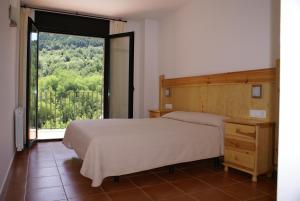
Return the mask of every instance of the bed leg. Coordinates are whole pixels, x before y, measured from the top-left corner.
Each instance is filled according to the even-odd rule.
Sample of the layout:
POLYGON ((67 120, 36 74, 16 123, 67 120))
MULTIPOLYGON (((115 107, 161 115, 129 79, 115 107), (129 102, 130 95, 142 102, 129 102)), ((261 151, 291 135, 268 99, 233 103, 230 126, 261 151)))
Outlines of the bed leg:
POLYGON ((173 165, 171 166, 169 166, 169 174, 174 174, 175 172, 175 166, 173 165))
POLYGON ((220 164, 220 159, 221 158, 218 157, 214 158, 214 166, 215 168, 219 168, 220 164))
POLYGON ((119 176, 115 176, 114 175, 113 180, 115 183, 119 183, 120 179, 119 176))

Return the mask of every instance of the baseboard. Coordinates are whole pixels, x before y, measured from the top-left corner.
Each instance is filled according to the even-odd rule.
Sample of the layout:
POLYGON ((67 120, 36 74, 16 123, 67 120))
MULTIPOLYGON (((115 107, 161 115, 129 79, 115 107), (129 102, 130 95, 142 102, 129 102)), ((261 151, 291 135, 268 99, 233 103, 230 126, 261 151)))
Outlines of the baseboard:
POLYGON ((4 197, 7 189, 8 181, 8 177, 10 173, 11 169, 15 156, 16 152, 14 152, 13 156, 10 162, 9 167, 6 172, 3 182, 0 189, 0 201, 4 200, 4 197))

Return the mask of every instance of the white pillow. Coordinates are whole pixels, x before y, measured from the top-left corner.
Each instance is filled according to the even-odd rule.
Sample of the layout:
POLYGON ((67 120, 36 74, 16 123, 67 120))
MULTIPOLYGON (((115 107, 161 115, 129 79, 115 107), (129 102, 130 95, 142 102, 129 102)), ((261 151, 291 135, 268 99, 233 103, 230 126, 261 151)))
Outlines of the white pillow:
POLYGON ((219 115, 207 113, 197 112, 192 112, 174 111, 176 112, 171 112, 164 115, 161 117, 164 118, 173 119, 187 122, 194 123, 202 124, 207 125, 219 127, 223 127, 223 121, 226 117, 219 115))

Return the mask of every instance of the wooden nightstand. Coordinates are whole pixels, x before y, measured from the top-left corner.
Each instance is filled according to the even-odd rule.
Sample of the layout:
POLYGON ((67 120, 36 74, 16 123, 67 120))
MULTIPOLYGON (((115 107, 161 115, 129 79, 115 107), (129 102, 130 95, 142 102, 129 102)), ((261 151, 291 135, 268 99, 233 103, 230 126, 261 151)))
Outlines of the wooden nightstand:
POLYGON ((163 116, 163 115, 173 111, 169 110, 163 110, 165 111, 157 110, 149 110, 149 117, 152 118, 157 118, 163 116))
POLYGON ((270 176, 272 175, 273 167, 273 156, 274 148, 273 150, 274 134, 274 123, 255 120, 228 119, 224 121, 225 130, 224 147, 224 161, 225 171, 228 171, 228 167, 234 168, 243 171, 252 175, 252 181, 255 182, 257 181, 257 176, 266 173, 270 176))

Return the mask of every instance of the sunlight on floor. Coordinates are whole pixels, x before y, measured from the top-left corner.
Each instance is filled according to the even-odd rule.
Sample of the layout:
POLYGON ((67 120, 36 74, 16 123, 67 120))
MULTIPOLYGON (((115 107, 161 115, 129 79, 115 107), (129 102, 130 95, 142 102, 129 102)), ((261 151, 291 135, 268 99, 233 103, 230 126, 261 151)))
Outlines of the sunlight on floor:
POLYGON ((64 137, 65 129, 42 129, 38 130, 38 138, 39 140, 52 139, 62 139, 64 137))

